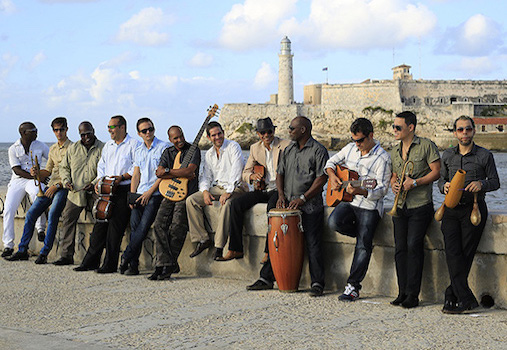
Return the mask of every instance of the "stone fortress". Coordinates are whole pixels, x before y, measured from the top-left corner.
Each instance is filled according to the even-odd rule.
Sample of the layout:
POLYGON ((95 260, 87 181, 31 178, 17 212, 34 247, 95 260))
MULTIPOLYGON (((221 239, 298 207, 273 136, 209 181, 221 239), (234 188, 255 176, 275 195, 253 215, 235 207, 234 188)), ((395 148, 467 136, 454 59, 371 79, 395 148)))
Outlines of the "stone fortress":
POLYGON ((393 141, 391 126, 395 114, 405 110, 414 111, 418 117, 417 131, 418 135, 430 138, 441 148, 445 148, 454 143, 451 131, 453 120, 462 115, 473 116, 477 127, 476 141, 486 147, 499 150, 507 150, 507 137, 503 134, 507 123, 507 80, 414 80, 410 71, 411 66, 403 64, 393 68, 393 80, 378 80, 368 79, 360 83, 338 84, 317 84, 304 86, 304 103, 294 102, 293 69, 293 57, 290 40, 285 36, 280 43, 278 93, 271 95, 269 102, 258 104, 245 103, 225 104, 221 111, 220 120, 228 138, 238 141, 244 149, 257 140, 254 128, 257 119, 270 116, 278 127, 278 134, 286 138, 286 131, 291 119, 299 115, 306 116, 312 120, 314 137, 330 149, 340 149, 349 139, 349 127, 352 121, 359 117, 366 117, 373 122, 375 130, 375 138, 379 139, 386 148, 391 148, 393 141))

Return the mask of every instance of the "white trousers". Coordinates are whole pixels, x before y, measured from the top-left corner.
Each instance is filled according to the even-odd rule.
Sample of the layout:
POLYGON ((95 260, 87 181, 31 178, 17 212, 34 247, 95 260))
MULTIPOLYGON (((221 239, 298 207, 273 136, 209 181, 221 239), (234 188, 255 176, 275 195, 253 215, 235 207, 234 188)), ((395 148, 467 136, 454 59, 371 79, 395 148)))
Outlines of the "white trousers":
MULTIPOLYGON (((14 248, 14 240, 15 236, 14 227, 14 221, 17 210, 25 194, 28 194, 32 203, 36 200, 38 189, 33 179, 17 178, 11 180, 8 185, 4 206, 3 221, 3 244, 4 248, 14 248)), ((35 226, 38 231, 44 231, 46 224, 46 217, 44 213, 37 220, 35 226)))

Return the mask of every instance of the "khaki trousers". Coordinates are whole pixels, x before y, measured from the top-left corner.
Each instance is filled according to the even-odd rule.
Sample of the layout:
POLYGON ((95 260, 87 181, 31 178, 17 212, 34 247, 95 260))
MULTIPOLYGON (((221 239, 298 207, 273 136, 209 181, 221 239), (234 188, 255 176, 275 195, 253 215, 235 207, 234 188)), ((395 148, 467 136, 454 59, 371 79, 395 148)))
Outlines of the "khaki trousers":
MULTIPOLYGON (((209 239, 209 236, 205 228, 204 217, 204 209, 205 205, 203 193, 199 191, 190 196, 186 200, 186 207, 189 224, 189 232, 191 241, 195 243, 205 241, 209 239)), ((215 248, 224 248, 227 241, 230 229, 230 211, 231 200, 245 191, 241 188, 236 188, 229 199, 226 202, 226 204, 221 206, 217 227, 215 231, 215 248)), ((226 191, 222 188, 214 185, 209 191, 215 197, 216 201, 226 191)))

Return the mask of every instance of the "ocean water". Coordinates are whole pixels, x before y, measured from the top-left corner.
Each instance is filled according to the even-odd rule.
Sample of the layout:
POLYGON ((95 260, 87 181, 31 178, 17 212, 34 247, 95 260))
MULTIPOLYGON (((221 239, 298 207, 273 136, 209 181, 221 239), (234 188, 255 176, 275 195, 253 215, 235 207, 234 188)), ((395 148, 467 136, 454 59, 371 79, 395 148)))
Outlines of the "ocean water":
MULTIPOLYGON (((495 161, 500 178, 501 188, 498 190, 487 194, 486 199, 490 211, 506 211, 507 205, 507 153, 503 152, 495 152, 494 155, 495 161)), ((12 172, 9 165, 8 156, 8 149, 11 144, 5 143, 0 143, 0 186, 4 191, 11 177, 12 172)), ((436 206, 440 206, 443 201, 444 197, 434 184, 434 201, 436 206)), ((393 203, 394 196, 390 190, 385 200, 385 208, 391 208, 393 203)), ((244 151, 245 160, 248 156, 248 151, 244 151)), ((202 151, 202 158, 204 158, 204 151, 202 151)), ((330 152, 330 155, 334 154, 336 152, 330 152)))

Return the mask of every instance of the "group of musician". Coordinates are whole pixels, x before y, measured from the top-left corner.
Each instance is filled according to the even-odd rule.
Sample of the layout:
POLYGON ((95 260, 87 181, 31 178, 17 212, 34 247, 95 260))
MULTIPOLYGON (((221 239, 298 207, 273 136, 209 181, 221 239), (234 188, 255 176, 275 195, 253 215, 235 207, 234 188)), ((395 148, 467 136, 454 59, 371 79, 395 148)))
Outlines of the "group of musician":
MULTIPOLYGON (((118 272, 125 275, 139 275, 139 255, 149 230, 153 226, 155 241, 155 270, 147 279, 155 281, 165 280, 180 271, 178 259, 188 232, 194 248, 189 257, 194 258, 207 249, 213 249, 212 258, 217 262, 243 258, 243 214, 257 203, 267 203, 267 213, 276 208, 297 211, 308 258, 311 281, 310 296, 322 296, 325 288, 324 261, 322 242, 324 219, 323 187, 328 181, 327 202, 335 207, 327 220, 330 229, 357 239, 347 284, 339 299, 345 301, 357 300, 370 262, 375 232, 384 212, 384 199, 390 187, 396 196, 392 210, 395 245, 395 262, 399 294, 390 304, 411 309, 419 305, 424 255, 424 237, 434 215, 432 184, 437 180, 441 193, 456 192, 459 196, 456 206, 447 208, 443 214, 441 227, 451 285, 446 289, 443 313, 462 313, 477 308, 478 302, 466 281, 488 216, 484 193, 500 188, 499 179, 492 153, 474 143, 475 125, 472 118, 463 115, 454 121, 453 132, 458 144, 444 151, 442 157, 433 141, 416 135, 417 117, 407 110, 396 115, 392 127, 396 146, 388 153, 375 138, 372 122, 365 118, 358 118, 350 125, 350 142, 330 158, 327 149, 312 137, 312 122, 304 116, 295 117, 288 126, 290 141, 275 136, 276 127, 269 117, 257 120, 256 129, 259 141, 252 145, 246 164, 239 143, 225 138, 223 127, 217 121, 204 124, 193 145, 187 142, 179 125, 168 128, 168 143, 155 137, 155 124, 147 117, 136 122, 136 131, 142 142, 128 135, 126 118, 119 115, 112 117, 107 126, 111 139, 104 143, 97 139, 91 122, 83 121, 78 127, 80 140, 73 143, 67 137, 67 120, 63 117, 56 118, 50 123, 57 141, 49 148, 37 139, 37 127, 29 121, 19 126, 20 138, 9 149, 9 160, 12 171, 4 206, 3 257, 8 261, 29 260, 28 245, 36 228, 38 241, 45 242, 34 263, 45 264, 52 248, 60 218, 59 257, 53 265, 74 265, 75 236, 78 218, 93 196, 96 212, 105 211, 106 220, 97 214, 86 255, 75 271, 95 271, 102 274, 118 272), (26 215, 23 233, 18 249, 14 254, 14 218, 17 208, 27 193, 32 203, 26 215), (216 227, 211 227, 203 209, 218 201, 219 213, 216 227), (202 159, 197 143, 204 129, 212 146, 202 159), (457 172, 465 174, 464 185, 457 189, 450 184, 457 172), (130 222, 130 238, 122 254, 120 247, 124 233, 130 222), (46 168, 40 169, 39 162, 47 158, 46 168), (348 179, 353 172, 358 179, 348 179)), ((265 251, 259 278, 247 290, 273 289, 275 280, 266 237, 265 251)))

